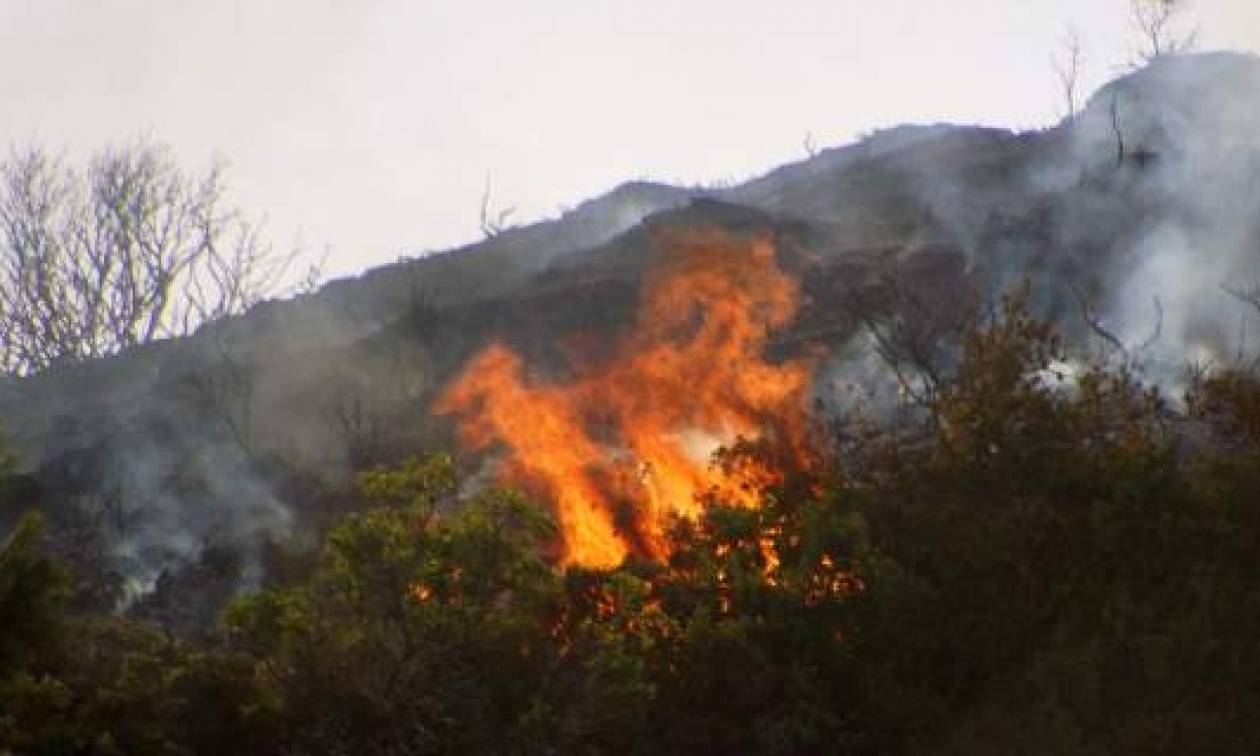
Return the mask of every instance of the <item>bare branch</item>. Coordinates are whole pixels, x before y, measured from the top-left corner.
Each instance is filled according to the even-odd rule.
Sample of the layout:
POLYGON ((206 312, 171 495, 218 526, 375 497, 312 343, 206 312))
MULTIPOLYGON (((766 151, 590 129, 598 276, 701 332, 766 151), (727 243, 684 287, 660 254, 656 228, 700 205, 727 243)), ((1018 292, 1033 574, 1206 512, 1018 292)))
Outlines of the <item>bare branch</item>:
POLYGON ((497 236, 509 227, 508 220, 515 212, 516 208, 512 206, 498 211, 491 210, 491 179, 487 176, 483 193, 480 210, 480 227, 485 237, 490 238, 497 236))
POLYGON ((240 211, 225 207, 221 164, 196 177, 179 170, 166 148, 141 142, 99 153, 80 174, 35 147, 13 152, 0 168, 0 371, 24 374, 44 370, 58 363, 100 357, 142 342, 190 333, 204 322, 239 312, 279 290, 298 252, 280 256, 261 240, 260 227, 246 220, 240 211))
POLYGON ((1126 363, 1128 362, 1128 351, 1121 340, 1105 327, 1099 317, 1093 310, 1080 290, 1073 286, 1072 290, 1079 304, 1083 320, 1092 332, 1113 348, 1114 352, 1122 354, 1126 363))
POLYGON ((1065 108, 1064 118, 1073 119, 1079 111, 1079 87, 1081 72, 1085 59, 1083 42, 1078 30, 1070 26, 1064 33, 1060 43, 1060 49, 1051 56, 1051 63, 1060 86, 1065 108))
POLYGON ((1118 100, 1118 93, 1113 91, 1109 106, 1110 123, 1115 143, 1117 166, 1123 165, 1125 156, 1125 147, 1124 136, 1120 121, 1120 114, 1118 100))
POLYGON ((1246 289, 1241 289, 1228 286, 1222 286, 1223 291, 1241 302, 1254 308, 1260 315, 1260 284, 1256 284, 1246 289))
POLYGON ((1152 296, 1152 302, 1155 314, 1155 323, 1151 335, 1138 346, 1135 352, 1139 354, 1146 351, 1155 345, 1161 339, 1164 320, 1164 311, 1162 303, 1158 296, 1152 296))
POLYGON ((955 340, 973 315, 973 309, 956 301, 947 301, 929 290, 912 286, 893 273, 886 273, 875 286, 866 290, 850 289, 846 304, 850 317, 866 331, 880 360, 890 369, 903 395, 920 407, 931 408, 944 381, 950 343, 955 340))
POLYGON ((812 133, 806 132, 803 138, 802 143, 803 148, 808 158, 814 158, 819 153, 819 149, 812 133))
POLYGON ((1139 46, 1134 64, 1140 66, 1161 57, 1185 53, 1197 45, 1198 29, 1180 35, 1175 28, 1180 17, 1188 10, 1188 0, 1130 0, 1130 12, 1131 22, 1139 38, 1139 46))

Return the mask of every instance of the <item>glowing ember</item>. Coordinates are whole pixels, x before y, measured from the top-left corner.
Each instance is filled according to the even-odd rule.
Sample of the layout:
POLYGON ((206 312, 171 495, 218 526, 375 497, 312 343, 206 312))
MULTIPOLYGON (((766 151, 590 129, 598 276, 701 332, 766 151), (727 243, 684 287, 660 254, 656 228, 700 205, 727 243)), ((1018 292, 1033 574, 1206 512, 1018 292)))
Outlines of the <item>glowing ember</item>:
POLYGON ((773 478, 771 472, 743 466, 724 471, 709 463, 711 451, 740 437, 774 434, 786 448, 801 448, 810 365, 800 360, 770 365, 762 354, 770 332, 787 324, 795 314, 798 298, 797 284, 775 265, 773 246, 765 239, 745 240, 712 234, 670 240, 658 264, 648 273, 634 326, 601 365, 575 365, 574 378, 564 383, 527 382, 520 357, 503 345, 492 345, 478 355, 440 397, 434 410, 458 417, 461 443, 478 452, 500 443, 507 451, 498 471, 501 482, 522 487, 554 503, 561 531, 564 563, 613 567, 631 551, 658 558, 668 554, 665 532, 673 516, 694 517, 701 509, 703 493, 729 503, 756 504, 756 489, 773 478))

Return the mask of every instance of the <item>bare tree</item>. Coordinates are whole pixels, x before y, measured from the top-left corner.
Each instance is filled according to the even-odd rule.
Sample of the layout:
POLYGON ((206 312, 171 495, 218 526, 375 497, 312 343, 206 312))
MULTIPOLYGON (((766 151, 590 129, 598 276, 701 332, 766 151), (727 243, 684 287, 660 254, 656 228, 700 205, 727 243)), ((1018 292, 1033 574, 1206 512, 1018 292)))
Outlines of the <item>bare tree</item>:
POLYGON ((1118 93, 1113 91, 1109 105, 1109 110, 1110 124, 1115 144, 1116 160, 1117 166, 1123 165, 1126 154, 1125 149, 1124 133, 1122 128, 1118 98, 1118 93))
POLYGON ((256 367, 247 356, 240 353, 222 332, 216 330, 208 334, 208 342, 215 352, 202 369, 190 372, 183 376, 176 388, 197 408, 235 443, 245 454, 252 454, 256 447, 254 418, 256 379, 256 367))
POLYGON ((358 386, 348 377, 330 385, 330 392, 323 410, 325 420, 344 446, 350 464, 356 469, 363 469, 382 460, 388 426, 388 416, 378 397, 358 386))
POLYGON ((1139 47, 1135 64, 1142 65, 1162 56, 1180 54, 1193 48, 1197 41, 1197 30, 1179 33, 1177 29, 1179 19, 1186 13, 1189 3, 1185 0, 1130 0, 1131 21, 1139 37, 1139 47))
POLYGON ((930 409, 946 380, 949 367, 956 359, 955 348, 967 328, 974 323, 978 309, 968 297, 950 296, 944 288, 913 284, 895 272, 887 271, 872 285, 850 288, 845 305, 850 319, 868 334, 877 356, 890 370, 905 398, 922 408, 930 409))
POLYGON ((260 238, 260 228, 224 201, 223 166, 217 163, 200 176, 184 173, 163 146, 141 142, 97 154, 82 172, 37 148, 14 150, 0 166, 0 371, 27 375, 61 363, 103 356, 135 344, 190 333, 203 323, 241 311, 278 292, 297 254, 278 254, 260 238))
POLYGON ((1162 334, 1164 321, 1164 309, 1161 299, 1157 296, 1152 297, 1154 319, 1151 333, 1145 340, 1131 347, 1126 345, 1119 337, 1106 326, 1101 316, 1089 303, 1083 291, 1076 287, 1071 288, 1080 308, 1082 318, 1089 330, 1105 344, 1100 359, 1105 362, 1112 361, 1118 354, 1122 365, 1131 369, 1140 369, 1142 356, 1159 343, 1162 334))
POLYGON ((1253 308, 1260 314, 1260 284, 1255 284, 1245 288, 1226 286, 1221 287, 1225 292, 1240 302, 1253 308))
POLYGON ((812 132, 806 132, 802 140, 802 145, 807 157, 811 159, 817 156, 820 150, 816 142, 812 132))
POLYGON ((492 190, 490 177, 487 175, 480 208, 480 227, 485 237, 490 238, 497 236, 509 227, 508 220, 515 212, 516 208, 513 206, 500 210, 491 209, 492 190))
POLYGON ((1083 41, 1078 31, 1073 27, 1069 27, 1062 37, 1059 50, 1051 56, 1051 63, 1059 83, 1064 103, 1065 112, 1064 118, 1073 119, 1079 111, 1079 86, 1081 73, 1085 58, 1083 41))

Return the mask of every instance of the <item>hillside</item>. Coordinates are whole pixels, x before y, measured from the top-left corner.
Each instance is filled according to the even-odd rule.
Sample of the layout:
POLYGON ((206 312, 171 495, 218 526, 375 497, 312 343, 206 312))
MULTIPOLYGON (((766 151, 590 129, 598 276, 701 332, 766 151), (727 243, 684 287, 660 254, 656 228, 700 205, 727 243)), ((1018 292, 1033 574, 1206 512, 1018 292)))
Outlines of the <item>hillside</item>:
MULTIPOLYGON (((874 332, 927 340, 972 296, 990 300, 1026 278, 1031 282, 1036 312, 1056 320, 1077 344, 1091 344, 1088 318, 1126 349, 1142 347, 1145 371, 1173 386, 1188 359, 1222 362, 1253 346, 1239 341, 1255 313, 1222 287, 1245 289, 1260 277, 1260 115, 1251 104, 1260 92, 1260 59, 1231 53, 1167 58, 1104 86, 1078 116, 1043 132, 1020 133, 966 126, 900 126, 727 189, 695 190, 646 183, 628 183, 553 220, 510 230, 468 247, 397 262, 327 286, 296 301, 270 302, 183 340, 160 342, 108 359, 0 384, 0 418, 25 470, 44 485, 55 538, 70 553, 85 529, 95 531, 92 556, 126 577, 133 600, 192 569, 215 548, 242 555, 246 583, 260 580, 268 541, 313 537, 330 514, 313 512, 312 491, 338 490, 359 466, 454 445, 452 420, 431 414, 432 403, 472 356, 493 340, 511 345, 542 375, 562 374, 575 341, 612 342, 628 328, 652 261, 669 250, 660 240, 689 229, 772 238, 780 266, 800 277, 801 310, 766 346, 775 361, 822 350, 816 399, 837 407, 849 400, 827 387, 861 385, 865 396, 888 397, 896 391, 889 378, 872 377, 874 332)), ((929 358, 948 370, 951 355, 931 342, 929 358)))

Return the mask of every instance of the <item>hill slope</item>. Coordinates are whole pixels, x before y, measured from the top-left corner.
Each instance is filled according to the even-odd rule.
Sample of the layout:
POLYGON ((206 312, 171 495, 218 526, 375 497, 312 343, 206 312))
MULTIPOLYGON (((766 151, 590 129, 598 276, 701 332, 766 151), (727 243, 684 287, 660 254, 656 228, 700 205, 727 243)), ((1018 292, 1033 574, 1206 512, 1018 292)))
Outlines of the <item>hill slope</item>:
POLYGON ((1174 381, 1186 359, 1229 360, 1255 312, 1221 288, 1245 289, 1260 279, 1260 75, 1260 61, 1246 55, 1214 54, 1165 59, 1103 87, 1077 117, 1047 131, 1022 134, 967 126, 898 127, 769 173, 740 186, 706 192, 645 183, 627 184, 552 221, 515 229, 467 247, 379 268, 296 301, 267 303, 239 318, 209 326, 191 338, 149 345, 110 359, 0 385, 0 416, 26 467, 44 481, 65 549, 90 529, 96 554, 144 592, 216 546, 244 556, 244 573, 257 579, 264 542, 318 525, 312 491, 339 485, 357 465, 451 443, 449 423, 428 413, 433 398, 473 353, 493 339, 512 344, 540 371, 560 370, 575 335, 602 340, 625 329, 661 237, 680 230, 712 228, 773 238, 782 264, 800 277, 805 303, 796 321, 770 344, 780 356, 819 348, 831 355, 824 368, 851 382, 870 382, 870 327, 875 323, 944 321, 971 294, 988 298, 1026 277, 1032 282, 1038 308, 1079 342, 1090 336, 1085 317, 1129 350, 1143 344, 1146 368, 1163 380, 1174 381))

